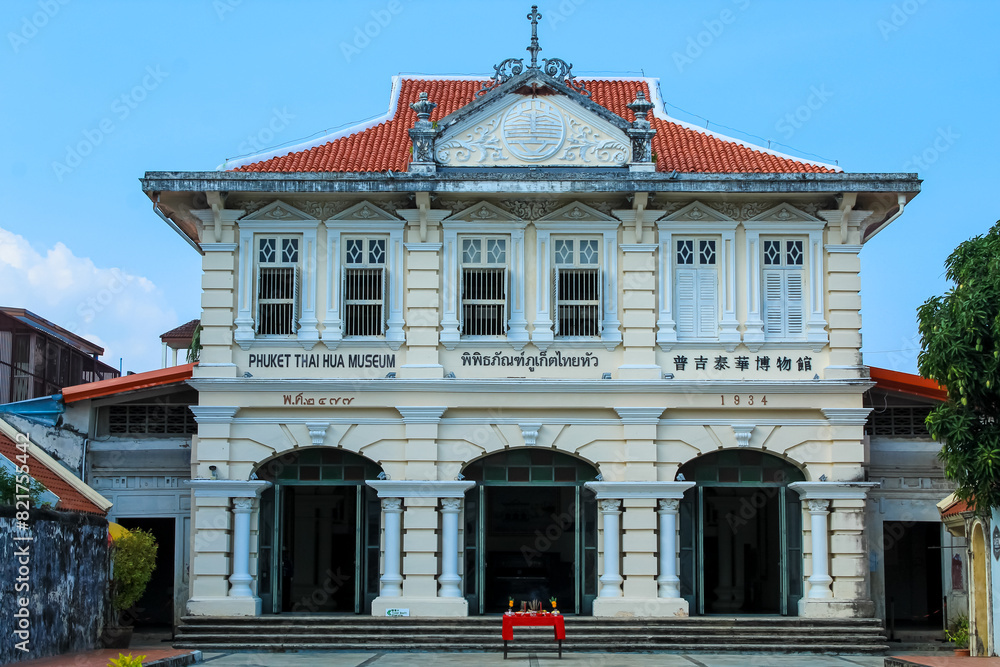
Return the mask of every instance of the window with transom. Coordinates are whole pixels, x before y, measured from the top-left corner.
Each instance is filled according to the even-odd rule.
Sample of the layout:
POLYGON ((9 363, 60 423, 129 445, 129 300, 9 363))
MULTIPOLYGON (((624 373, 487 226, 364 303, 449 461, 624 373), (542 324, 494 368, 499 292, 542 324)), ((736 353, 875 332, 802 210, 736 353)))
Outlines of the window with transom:
POLYGON ((600 240, 584 238, 554 238, 552 242, 553 254, 553 267, 552 300, 554 312, 554 334, 558 337, 597 337, 601 335, 602 311, 602 285, 600 240))
POLYGON ((300 241, 299 237, 281 236, 259 236, 257 240, 257 264, 255 294, 256 298, 255 332, 259 335, 293 335, 298 327, 300 241))
POLYGON ((718 243, 717 239, 693 238, 677 238, 675 242, 674 271, 676 327, 678 338, 716 338, 718 334, 719 308, 718 283, 718 243))
POLYGON ((508 238, 489 236, 468 236, 460 238, 461 254, 461 291, 460 326, 463 337, 486 336, 496 337, 506 335, 509 317, 508 312, 509 279, 508 270, 508 238))
POLYGON ((775 339, 795 339, 803 337, 805 333, 805 309, 804 274, 805 242, 801 239, 775 238, 764 238, 762 242, 762 268, 763 314, 765 337, 775 339))
POLYGON ((387 315, 387 282, 386 261, 387 239, 383 237, 347 237, 344 241, 344 256, 342 274, 343 335, 349 337, 384 336, 386 331, 387 315))

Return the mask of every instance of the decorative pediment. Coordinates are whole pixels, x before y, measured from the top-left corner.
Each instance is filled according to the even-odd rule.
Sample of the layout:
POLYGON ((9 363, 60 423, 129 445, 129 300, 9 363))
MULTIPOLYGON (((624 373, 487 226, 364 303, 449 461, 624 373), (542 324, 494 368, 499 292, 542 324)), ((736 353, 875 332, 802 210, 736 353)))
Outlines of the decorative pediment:
POLYGON ((303 211, 280 200, 276 200, 252 214, 244 217, 241 221, 287 221, 291 222, 310 221, 316 221, 316 218, 303 211))
MULTIPOLYGON (((685 225, 696 224, 715 224, 722 223, 728 226, 735 226, 736 220, 727 216, 701 201, 695 201, 664 217, 658 221, 658 226, 670 226, 680 222, 685 225)), ((647 211, 650 215, 656 211, 647 211)))
POLYGON ((400 222, 400 219, 368 201, 362 201, 333 216, 332 220, 362 221, 379 222, 400 222))
POLYGON ((749 223, 763 222, 770 223, 787 223, 791 224, 804 222, 813 223, 822 223, 823 221, 787 203, 783 203, 769 209, 747 221, 749 223))
POLYGON ((535 97, 525 94, 511 93, 498 102, 457 122, 443 131, 436 140, 434 159, 440 166, 453 167, 624 167, 631 161, 631 140, 625 131, 598 113, 565 96, 551 95, 535 97))
POLYGON ((443 222, 452 222, 456 221, 471 222, 508 222, 512 221, 521 222, 522 219, 486 201, 481 201, 448 217, 443 222))
POLYGON ((577 201, 567 205, 541 218, 538 222, 605 222, 617 224, 619 220, 613 217, 605 214, 587 205, 577 201))

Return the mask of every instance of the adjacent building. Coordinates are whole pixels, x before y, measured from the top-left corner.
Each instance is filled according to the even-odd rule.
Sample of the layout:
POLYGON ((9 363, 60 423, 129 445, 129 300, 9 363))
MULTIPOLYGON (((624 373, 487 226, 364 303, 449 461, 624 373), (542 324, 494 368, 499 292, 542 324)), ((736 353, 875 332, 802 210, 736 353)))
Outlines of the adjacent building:
POLYGON ((147 171, 141 186, 168 224, 203 256, 200 360, 188 382, 198 393, 192 442, 190 614, 224 616, 311 612, 461 616, 500 612, 513 600, 555 598, 564 612, 591 615, 777 614, 822 617, 875 616, 866 520, 875 485, 866 474, 866 392, 874 385, 860 356, 860 259, 863 244, 900 216, 921 185, 915 174, 853 173, 746 144, 668 117, 655 78, 578 79, 560 58, 540 60, 534 33, 528 58, 505 60, 492 78, 395 77, 386 115, 360 127, 207 172, 147 171))

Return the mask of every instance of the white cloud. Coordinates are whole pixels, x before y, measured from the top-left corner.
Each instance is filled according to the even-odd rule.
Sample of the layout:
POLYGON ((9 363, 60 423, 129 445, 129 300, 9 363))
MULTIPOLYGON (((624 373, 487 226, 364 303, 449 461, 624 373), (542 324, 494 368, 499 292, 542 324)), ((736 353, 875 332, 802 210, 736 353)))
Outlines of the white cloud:
POLYGON ((147 278, 127 273, 116 267, 99 267, 89 258, 76 256, 69 247, 59 242, 42 254, 23 237, 0 227, 0 305, 25 308, 105 348, 104 362, 117 368, 119 358, 124 357, 125 370, 145 371, 160 367, 160 334, 178 325, 176 313, 167 305, 165 295, 147 278))

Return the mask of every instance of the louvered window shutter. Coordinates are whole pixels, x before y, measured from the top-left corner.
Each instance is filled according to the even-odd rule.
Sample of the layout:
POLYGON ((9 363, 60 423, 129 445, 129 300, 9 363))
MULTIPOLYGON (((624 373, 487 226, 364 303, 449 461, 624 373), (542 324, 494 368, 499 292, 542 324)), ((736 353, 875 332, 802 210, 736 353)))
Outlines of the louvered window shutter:
POLYGON ((604 313, 603 309, 604 303, 603 296, 604 280, 603 273, 600 269, 596 270, 597 298, 597 311, 596 315, 597 319, 595 323, 595 335, 599 336, 603 334, 604 313))
POLYGON ((765 335, 775 337, 786 336, 784 323, 783 308, 784 277, 787 272, 780 270, 764 270, 763 276, 765 335))
POLYGON ((259 264, 256 269, 256 313, 254 325, 254 331, 259 334, 261 330, 262 314, 262 307, 261 300, 263 295, 262 292, 262 270, 259 264))
POLYGON ((697 335, 696 328, 697 306, 696 299, 697 271, 693 269, 677 269, 676 274, 676 323, 678 335, 692 337, 697 335))
POLYGON ((559 304, 559 281, 560 277, 559 268, 555 267, 553 270, 551 298, 550 310, 553 321, 553 327, 554 335, 558 336, 560 332, 559 321, 560 321, 559 304))
POLYGON ((508 269, 506 267, 502 269, 502 287, 503 287, 501 319, 499 323, 499 329, 497 333, 504 336, 509 329, 509 295, 510 291, 509 281, 510 277, 508 269))
POLYGON ((300 288, 299 284, 300 280, 299 270, 299 266, 294 266, 292 273, 292 295, 290 328, 289 333, 294 333, 298 331, 299 327, 298 317, 299 309, 300 288))
POLYGON ((804 331, 804 306, 803 277, 801 271, 785 271, 786 280, 785 301, 787 311, 786 336, 801 336, 804 331))
POLYGON ((715 338, 718 334, 718 296, 716 271, 712 269, 700 269, 697 273, 697 337, 715 338))

